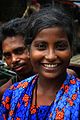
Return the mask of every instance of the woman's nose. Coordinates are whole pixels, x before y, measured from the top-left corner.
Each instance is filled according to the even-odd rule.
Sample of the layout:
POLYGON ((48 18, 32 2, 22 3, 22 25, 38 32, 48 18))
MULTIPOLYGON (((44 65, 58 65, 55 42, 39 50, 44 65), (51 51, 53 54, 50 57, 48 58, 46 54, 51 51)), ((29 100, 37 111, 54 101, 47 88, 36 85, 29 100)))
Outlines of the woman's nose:
POLYGON ((53 61, 57 59, 57 56, 55 50, 48 50, 46 53, 45 58, 50 61, 53 61))

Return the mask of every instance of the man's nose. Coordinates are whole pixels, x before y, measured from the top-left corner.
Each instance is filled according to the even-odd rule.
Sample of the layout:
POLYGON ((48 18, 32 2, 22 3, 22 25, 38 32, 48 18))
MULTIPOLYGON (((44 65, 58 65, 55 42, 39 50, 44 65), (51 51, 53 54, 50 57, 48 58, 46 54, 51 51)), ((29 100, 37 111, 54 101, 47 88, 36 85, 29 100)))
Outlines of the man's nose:
POLYGON ((12 55, 12 63, 14 63, 18 61, 19 61, 19 57, 17 55, 13 54, 12 55))

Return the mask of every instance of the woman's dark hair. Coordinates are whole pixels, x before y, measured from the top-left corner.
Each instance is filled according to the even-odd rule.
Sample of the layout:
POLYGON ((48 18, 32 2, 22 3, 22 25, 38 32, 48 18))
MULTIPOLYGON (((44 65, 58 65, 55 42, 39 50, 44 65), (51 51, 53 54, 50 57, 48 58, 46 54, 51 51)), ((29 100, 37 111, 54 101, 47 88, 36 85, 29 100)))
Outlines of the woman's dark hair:
POLYGON ((31 44, 31 43, 35 37, 42 29, 52 27, 58 26, 63 28, 66 32, 67 33, 69 42, 72 47, 72 43, 74 38, 74 31, 72 21, 70 17, 68 17, 68 16, 63 9, 55 7, 50 6, 52 7, 47 7, 42 9, 38 12, 32 14, 29 19, 28 29, 27 38, 28 38, 27 41, 28 39, 27 43, 30 44, 31 44))

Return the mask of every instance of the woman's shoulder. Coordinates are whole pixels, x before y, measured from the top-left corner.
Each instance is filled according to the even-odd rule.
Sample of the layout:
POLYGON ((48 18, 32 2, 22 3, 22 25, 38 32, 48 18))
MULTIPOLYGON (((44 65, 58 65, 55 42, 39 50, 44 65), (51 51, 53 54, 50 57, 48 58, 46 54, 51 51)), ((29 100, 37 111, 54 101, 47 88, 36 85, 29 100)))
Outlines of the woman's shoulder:
POLYGON ((36 75, 32 75, 34 76, 30 76, 30 77, 23 80, 19 82, 17 82, 12 85, 11 86, 9 89, 10 90, 14 90, 23 89, 27 87, 28 85, 33 79, 36 75))
POLYGON ((74 92, 74 89, 78 91, 79 93, 80 91, 80 78, 77 77, 77 76, 69 74, 68 72, 67 75, 65 82, 64 80, 64 83, 66 86, 67 84, 70 89, 72 92, 72 88, 74 92))
POLYGON ((75 84, 79 83, 80 85, 80 78, 79 77, 74 75, 69 75, 71 76, 70 81, 73 80, 71 81, 75 81, 75 84))
POLYGON ((73 93, 74 95, 74 92, 78 94, 80 94, 80 78, 76 77, 78 76, 70 75, 68 73, 68 78, 69 82, 68 80, 69 84, 68 82, 70 93, 71 91, 70 95, 71 94, 73 93))

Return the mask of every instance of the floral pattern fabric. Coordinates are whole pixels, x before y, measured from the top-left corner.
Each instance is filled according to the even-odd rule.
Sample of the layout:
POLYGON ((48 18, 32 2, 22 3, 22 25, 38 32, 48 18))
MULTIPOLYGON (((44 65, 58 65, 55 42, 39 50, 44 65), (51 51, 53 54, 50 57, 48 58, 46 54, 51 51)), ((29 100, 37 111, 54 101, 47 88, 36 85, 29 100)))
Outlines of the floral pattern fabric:
POLYGON ((9 89, 7 89, 3 96, 1 105, 0 106, 0 120, 80 120, 80 79, 76 78, 75 77, 68 74, 67 75, 66 79, 60 89, 56 95, 55 101, 49 106, 38 106, 36 107, 30 103, 32 103, 32 94, 36 83, 38 79, 38 75, 33 76, 22 81, 18 83, 13 84, 9 89))

